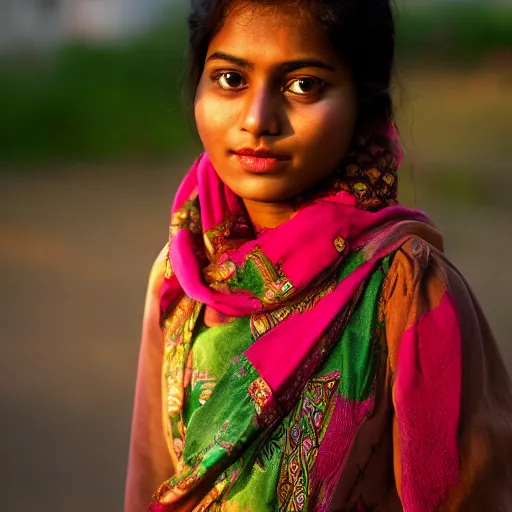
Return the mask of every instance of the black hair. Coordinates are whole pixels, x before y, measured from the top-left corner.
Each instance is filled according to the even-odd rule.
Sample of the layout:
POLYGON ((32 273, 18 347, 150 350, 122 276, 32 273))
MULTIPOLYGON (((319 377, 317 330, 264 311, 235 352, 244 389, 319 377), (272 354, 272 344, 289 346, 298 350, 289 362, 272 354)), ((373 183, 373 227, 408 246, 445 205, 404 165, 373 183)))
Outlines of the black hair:
POLYGON ((289 4, 290 8, 298 8, 311 15, 324 27, 329 38, 337 53, 345 59, 351 69, 357 89, 359 105, 359 129, 377 124, 386 124, 393 120, 393 108, 390 87, 394 64, 395 42, 395 27, 393 13, 389 0, 193 0, 191 13, 189 19, 189 59, 190 65, 189 82, 190 92, 195 95, 203 70, 209 44, 211 40, 220 29, 230 6, 235 1, 243 1, 256 5, 268 5, 281 6, 289 4))

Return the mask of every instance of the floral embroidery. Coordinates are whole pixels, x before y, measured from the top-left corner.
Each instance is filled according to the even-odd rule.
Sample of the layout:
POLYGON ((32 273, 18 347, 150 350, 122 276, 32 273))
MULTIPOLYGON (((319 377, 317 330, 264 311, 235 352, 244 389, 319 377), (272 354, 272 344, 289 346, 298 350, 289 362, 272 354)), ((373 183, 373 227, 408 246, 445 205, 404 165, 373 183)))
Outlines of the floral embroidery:
POLYGON ((269 386, 262 378, 258 378, 250 385, 248 390, 251 397, 255 404, 255 407, 257 414, 261 415, 264 410, 269 407, 272 401, 272 391, 269 386))
POLYGON ((257 416, 258 424, 262 426, 269 426, 277 417, 276 405, 274 399, 272 390, 265 380, 260 377, 251 383, 248 389, 249 394, 254 403, 257 416))
POLYGON ((314 289, 306 295, 298 298, 295 302, 291 302, 280 308, 252 315, 250 320, 250 324, 252 335, 256 339, 275 327, 279 323, 286 319, 294 312, 302 313, 313 309, 320 300, 336 288, 337 280, 335 276, 323 284, 321 288, 314 289))

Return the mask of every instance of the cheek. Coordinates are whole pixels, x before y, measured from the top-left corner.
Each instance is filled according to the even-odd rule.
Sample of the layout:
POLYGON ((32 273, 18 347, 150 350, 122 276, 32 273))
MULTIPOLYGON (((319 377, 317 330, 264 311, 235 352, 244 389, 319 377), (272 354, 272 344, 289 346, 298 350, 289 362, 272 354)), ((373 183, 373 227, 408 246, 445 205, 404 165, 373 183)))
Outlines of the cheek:
POLYGON ((196 99, 194 107, 194 115, 197 128, 202 142, 208 154, 223 148, 223 145, 219 143, 233 124, 233 119, 234 115, 233 110, 214 93, 199 90, 196 99))
POLYGON ((196 99, 194 107, 194 112, 195 120, 199 135, 204 146, 208 152, 208 148, 212 143, 212 136, 217 132, 216 127, 219 121, 217 116, 215 116, 210 104, 209 105, 203 94, 196 99))
POLYGON ((303 147, 308 149, 312 157, 322 155, 322 160, 339 160, 344 157, 353 134, 357 115, 356 101, 351 97, 341 99, 336 97, 318 103, 304 110, 297 121, 296 135, 300 137, 303 147))

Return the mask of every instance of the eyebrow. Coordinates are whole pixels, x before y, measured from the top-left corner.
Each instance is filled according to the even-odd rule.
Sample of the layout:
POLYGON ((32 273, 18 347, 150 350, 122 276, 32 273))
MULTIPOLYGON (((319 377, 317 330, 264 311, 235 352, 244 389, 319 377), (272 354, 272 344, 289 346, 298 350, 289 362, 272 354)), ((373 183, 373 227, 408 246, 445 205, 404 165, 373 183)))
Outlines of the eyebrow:
MULTIPOLYGON (((277 67, 286 73, 288 73, 305 68, 318 68, 331 71, 335 71, 335 68, 318 59, 306 59, 304 60, 300 60, 285 62, 277 67)), ((222 60, 230 62, 242 68, 249 69, 253 69, 254 65, 250 62, 235 56, 222 52, 215 52, 207 58, 207 62, 215 60, 222 60)))

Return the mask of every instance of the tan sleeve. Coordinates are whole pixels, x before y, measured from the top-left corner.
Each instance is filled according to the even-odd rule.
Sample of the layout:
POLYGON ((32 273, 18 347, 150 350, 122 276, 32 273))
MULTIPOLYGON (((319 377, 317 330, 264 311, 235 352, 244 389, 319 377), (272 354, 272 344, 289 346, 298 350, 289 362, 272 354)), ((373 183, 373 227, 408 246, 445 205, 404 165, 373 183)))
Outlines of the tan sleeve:
POLYGON ((428 285, 432 276, 428 276, 429 259, 427 253, 420 257, 415 256, 412 249, 414 241, 410 240, 397 251, 390 266, 383 288, 383 298, 389 374, 390 381, 388 385, 391 393, 393 404, 392 430, 393 448, 393 465, 397 494, 402 502, 402 446, 399 426, 397 419, 397 404, 395 398, 395 382, 397 377, 399 352, 403 333, 408 330, 422 311, 426 309, 429 301, 427 296, 431 294, 431 300, 439 302, 439 290, 428 285), (427 288, 423 290, 424 297, 418 296, 418 289, 427 282, 427 288))
MULTIPOLYGON (((512 512, 512 399, 510 381, 492 333, 479 305, 465 280, 447 258, 423 241, 410 240, 395 255, 383 290, 389 363, 392 389, 396 381, 403 333, 408 329, 427 311, 434 310, 446 291, 453 300, 454 310, 460 328, 462 380, 461 384, 458 432, 459 474, 457 484, 447 493, 435 509, 440 512, 512 512)), ((402 437, 397 419, 397 406, 393 389, 393 402, 395 409, 393 420, 394 466, 397 491, 402 499, 403 448, 402 437)), ((442 339, 444 325, 440 324, 438 335, 442 339)), ((440 362, 445 355, 440 346, 439 354, 440 362)))
POLYGON ((157 258, 151 270, 144 312, 142 336, 135 393, 125 497, 124 512, 142 512, 148 510, 151 498, 162 482, 173 476, 174 470, 164 436, 162 412, 161 377, 164 344, 163 333, 160 327, 160 311, 159 296, 165 272, 166 258, 166 247, 157 258))

